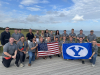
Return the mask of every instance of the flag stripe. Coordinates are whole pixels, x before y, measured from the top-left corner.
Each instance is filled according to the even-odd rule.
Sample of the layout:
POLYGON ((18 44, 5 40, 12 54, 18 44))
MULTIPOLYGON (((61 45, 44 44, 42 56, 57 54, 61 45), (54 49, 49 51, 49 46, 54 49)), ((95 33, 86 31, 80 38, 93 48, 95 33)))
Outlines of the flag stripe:
POLYGON ((46 56, 48 56, 57 54, 61 53, 59 51, 59 47, 58 42, 53 42, 55 43, 47 43, 48 51, 38 51, 38 53, 39 57, 46 56))

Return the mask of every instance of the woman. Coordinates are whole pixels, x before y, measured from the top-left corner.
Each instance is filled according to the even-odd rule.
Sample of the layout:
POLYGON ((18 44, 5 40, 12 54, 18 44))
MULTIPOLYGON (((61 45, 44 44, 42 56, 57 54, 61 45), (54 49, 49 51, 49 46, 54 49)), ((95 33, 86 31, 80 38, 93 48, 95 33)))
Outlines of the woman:
POLYGON ((44 42, 44 31, 42 30, 40 35, 43 39, 44 42))
POLYGON ((58 40, 59 41, 60 41, 60 37, 59 30, 58 30, 55 32, 54 41, 57 36, 58 40))

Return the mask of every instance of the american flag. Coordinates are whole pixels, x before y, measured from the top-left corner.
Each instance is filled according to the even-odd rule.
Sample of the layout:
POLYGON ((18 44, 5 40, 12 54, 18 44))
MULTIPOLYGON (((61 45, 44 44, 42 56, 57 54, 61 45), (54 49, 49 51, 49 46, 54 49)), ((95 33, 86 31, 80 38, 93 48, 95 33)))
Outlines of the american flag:
POLYGON ((45 56, 56 55, 54 54, 59 54, 59 47, 58 42, 53 42, 55 43, 40 43, 38 46, 38 53, 39 57, 45 56))

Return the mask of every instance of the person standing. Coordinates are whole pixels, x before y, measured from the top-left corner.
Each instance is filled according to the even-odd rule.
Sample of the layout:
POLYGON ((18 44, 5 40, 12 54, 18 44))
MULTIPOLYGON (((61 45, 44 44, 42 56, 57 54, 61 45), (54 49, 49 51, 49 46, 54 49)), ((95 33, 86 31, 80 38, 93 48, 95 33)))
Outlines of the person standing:
POLYGON ((39 35, 39 30, 37 30, 35 36, 37 43, 39 42, 40 34, 39 35))
MULTIPOLYGON (((63 40, 61 41, 60 42, 60 48, 62 54, 62 44, 67 43, 69 42, 66 40, 66 36, 63 36, 63 40)), ((62 56, 63 58, 63 55, 62 56)))
POLYGON ((60 44, 60 40, 59 42, 58 37, 55 37, 55 40, 52 42, 58 42, 59 48, 59 50, 60 54, 57 54, 59 58, 61 53, 60 44))
MULTIPOLYGON (((83 38, 84 37, 80 37, 79 39, 79 43, 84 43, 83 38)), ((85 64, 85 59, 82 59, 82 64, 85 64)))
POLYGON ((1 33, 1 44, 4 46, 7 42, 8 44, 10 36, 9 27, 6 27, 4 32, 1 33))
POLYGON ((59 42, 61 40, 60 36, 61 37, 59 33, 59 31, 58 29, 55 33, 54 39, 55 41, 57 37, 59 42))
POLYGON ((95 31, 91 30, 89 35, 87 37, 87 42, 93 42, 91 41, 96 40, 96 35, 92 33, 95 33, 93 32, 95 31))
POLYGON ((31 43, 34 37, 34 34, 32 33, 32 29, 29 29, 29 34, 28 32, 26 36, 26 40, 27 42, 29 40, 31 43))
POLYGON ((74 29, 72 29, 70 35, 69 33, 69 38, 72 37, 74 42, 75 42, 76 34, 74 33, 74 29))
POLYGON ((95 66, 96 58, 98 54, 98 46, 96 45, 97 43, 94 39, 92 42, 93 47, 92 45, 92 54, 90 58, 88 59, 90 59, 90 63, 92 63, 92 67, 94 67, 95 66))
MULTIPOLYGON (((33 38, 33 41, 29 43, 29 49, 28 53, 29 57, 29 62, 28 66, 31 66, 31 61, 35 61, 35 55, 36 49, 38 54, 38 49, 37 48, 38 44, 34 42, 36 42, 36 40, 37 39, 33 38)), ((38 56, 37 55, 37 57, 38 57, 38 56)))
POLYGON ((83 30, 81 28, 80 32, 81 33, 77 35, 77 42, 79 42, 79 38, 82 37, 84 42, 85 37, 85 34, 83 34, 83 30))
MULTIPOLYGON (((51 37, 47 37, 47 40, 45 40, 45 43, 53 43, 51 41, 51 37)), ((52 56, 49 56, 50 59, 52 59, 52 56)), ((45 58, 46 58, 46 57, 45 56, 45 58)))
POLYGON ((42 30, 40 35, 43 39, 43 42, 45 40, 44 35, 44 31, 42 30))
MULTIPOLYGON (((19 58, 20 57, 15 55, 17 55, 17 46, 14 42, 14 38, 12 37, 10 37, 9 42, 4 45, 2 57, 2 63, 6 68, 10 67, 10 62, 11 64, 12 59, 16 59, 17 62, 19 58)), ((18 63, 15 62, 15 64, 18 68, 19 67, 18 63)))
POLYGON ((51 41, 52 43, 54 40, 53 30, 52 32, 51 30, 49 37, 50 35, 51 41))
POLYGON ((21 28, 20 30, 19 28, 18 33, 20 37, 20 40, 22 36, 24 36, 21 32, 21 28))
POLYGON ((20 67, 24 67, 23 61, 24 63, 25 59, 26 53, 28 50, 28 45, 26 41, 24 41, 25 39, 23 35, 20 40, 17 44, 18 49, 17 56, 19 56, 19 60, 16 61, 17 64, 20 59, 20 67))
POLYGON ((12 38, 13 36, 14 40, 16 43, 19 42, 20 38, 20 34, 19 36, 18 31, 19 30, 15 29, 13 35, 12 33, 12 38))
POLYGON ((64 35, 65 37, 66 35, 66 40, 68 40, 69 36, 66 32, 66 31, 65 29, 63 34, 62 35, 62 39, 64 35))
POLYGON ((45 40, 47 40, 47 38, 50 34, 49 33, 47 28, 44 34, 45 40))
POLYGON ((68 43, 75 43, 75 41, 73 41, 73 37, 69 37, 69 39, 68 43))

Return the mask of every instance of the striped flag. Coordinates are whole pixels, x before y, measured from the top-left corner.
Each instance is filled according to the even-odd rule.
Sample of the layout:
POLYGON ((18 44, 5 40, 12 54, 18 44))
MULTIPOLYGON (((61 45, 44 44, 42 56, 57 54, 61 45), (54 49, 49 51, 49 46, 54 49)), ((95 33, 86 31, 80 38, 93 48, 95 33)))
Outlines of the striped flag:
POLYGON ((56 55, 54 54, 59 54, 59 47, 58 42, 53 42, 55 43, 42 43, 38 44, 38 53, 39 57, 45 56, 56 55))

